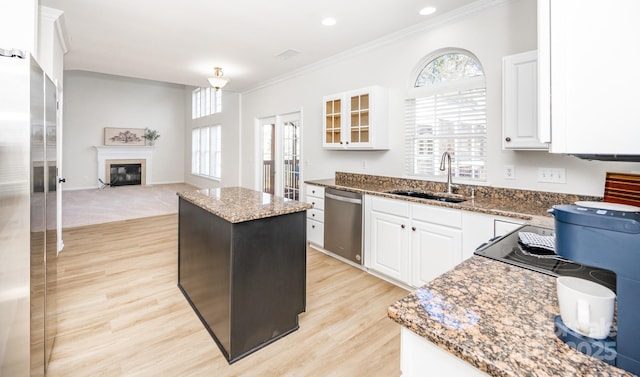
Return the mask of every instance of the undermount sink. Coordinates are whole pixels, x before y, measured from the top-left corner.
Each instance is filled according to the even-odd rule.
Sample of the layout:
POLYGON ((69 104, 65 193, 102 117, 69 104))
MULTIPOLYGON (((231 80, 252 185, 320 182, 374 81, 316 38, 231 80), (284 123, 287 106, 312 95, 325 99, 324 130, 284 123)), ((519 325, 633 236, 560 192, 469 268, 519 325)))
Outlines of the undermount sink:
POLYGON ((459 203, 467 200, 461 197, 455 197, 436 194, 406 190, 393 190, 391 191, 387 191, 386 193, 403 196, 425 199, 438 201, 452 203, 459 203))

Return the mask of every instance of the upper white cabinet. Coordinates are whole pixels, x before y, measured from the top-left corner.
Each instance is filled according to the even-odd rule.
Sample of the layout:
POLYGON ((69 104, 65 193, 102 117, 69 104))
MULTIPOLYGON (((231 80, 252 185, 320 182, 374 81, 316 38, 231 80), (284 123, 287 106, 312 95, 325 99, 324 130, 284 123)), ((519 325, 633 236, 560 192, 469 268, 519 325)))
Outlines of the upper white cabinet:
POLYGON ((327 149, 340 149, 365 150, 388 149, 387 120, 387 101, 386 90, 379 86, 371 86, 365 88, 323 97, 323 147, 327 149))
POLYGON ((594 0, 538 0, 539 125, 541 141, 550 142, 550 152, 555 153, 582 154, 617 154, 640 155, 640 115, 637 96, 635 92, 640 85, 640 71, 634 65, 640 58, 640 22, 636 19, 640 13, 640 0, 612 0, 605 3, 594 0))
POLYGON ((539 141, 538 136, 538 105, 537 50, 503 57, 503 73, 502 89, 503 109, 503 149, 512 150, 548 150, 548 145, 539 141))

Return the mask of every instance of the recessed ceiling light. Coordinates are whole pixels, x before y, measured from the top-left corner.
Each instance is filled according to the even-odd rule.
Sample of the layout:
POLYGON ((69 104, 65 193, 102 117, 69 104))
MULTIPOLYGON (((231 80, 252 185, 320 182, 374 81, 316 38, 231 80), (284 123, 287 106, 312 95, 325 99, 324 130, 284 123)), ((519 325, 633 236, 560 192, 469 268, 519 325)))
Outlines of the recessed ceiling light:
POLYGON ((336 20, 335 19, 331 17, 326 17, 328 18, 325 18, 321 21, 322 25, 327 26, 332 26, 336 24, 336 20))
POLYGON ((422 9, 421 9, 419 13, 421 15, 425 15, 423 16, 430 15, 436 12, 436 8, 434 7, 426 7, 422 9))

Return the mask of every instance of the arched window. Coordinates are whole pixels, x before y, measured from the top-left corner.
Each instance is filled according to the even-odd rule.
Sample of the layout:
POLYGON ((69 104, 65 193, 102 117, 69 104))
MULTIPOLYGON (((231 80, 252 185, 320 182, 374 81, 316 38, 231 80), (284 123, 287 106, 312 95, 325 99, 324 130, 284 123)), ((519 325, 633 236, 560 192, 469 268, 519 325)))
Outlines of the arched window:
POLYGON ((468 51, 456 49, 439 50, 428 56, 419 67, 412 87, 413 97, 406 100, 406 151, 407 173, 412 176, 425 177, 445 176, 446 171, 440 171, 440 158, 444 152, 449 152, 452 159, 452 176, 460 179, 486 181, 486 90, 483 69, 477 58, 468 51))

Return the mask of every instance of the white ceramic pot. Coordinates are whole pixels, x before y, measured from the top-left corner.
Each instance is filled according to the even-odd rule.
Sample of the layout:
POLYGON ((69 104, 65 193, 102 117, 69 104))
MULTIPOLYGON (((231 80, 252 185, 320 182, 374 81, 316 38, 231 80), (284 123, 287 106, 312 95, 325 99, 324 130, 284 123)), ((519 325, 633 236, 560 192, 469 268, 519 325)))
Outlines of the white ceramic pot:
POLYGON ((614 315, 614 311, 615 293, 608 288, 604 286, 588 280, 572 277, 557 277, 557 292, 561 318, 565 325, 580 334, 596 339, 604 339, 609 335, 614 315))

